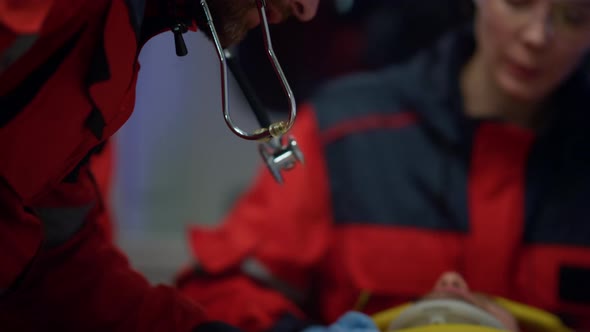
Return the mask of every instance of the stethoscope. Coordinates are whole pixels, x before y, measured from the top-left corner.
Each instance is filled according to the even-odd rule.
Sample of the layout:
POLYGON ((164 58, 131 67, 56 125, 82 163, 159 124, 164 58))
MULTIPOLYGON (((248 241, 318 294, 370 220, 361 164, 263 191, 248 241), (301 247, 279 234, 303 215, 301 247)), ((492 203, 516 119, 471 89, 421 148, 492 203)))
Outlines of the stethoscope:
MULTIPOLYGON (((234 134, 243 139, 253 141, 259 141, 259 153, 273 176, 278 183, 283 183, 282 171, 294 168, 298 162, 303 163, 304 157, 294 138, 290 135, 285 141, 285 136, 293 126, 297 115, 296 102, 290 86, 276 57, 272 44, 266 12, 266 0, 256 0, 267 55, 288 99, 290 111, 287 121, 272 122, 241 69, 235 58, 230 51, 222 47, 206 0, 199 0, 202 8, 216 48, 220 65, 222 98, 222 109, 225 122, 228 127, 234 134), (236 125, 231 117, 228 96, 228 66, 244 94, 258 121, 260 128, 251 133, 246 132, 236 125)), ((177 56, 185 56, 188 52, 182 34, 187 31, 186 26, 179 23, 172 28, 174 34, 176 51, 177 56)))

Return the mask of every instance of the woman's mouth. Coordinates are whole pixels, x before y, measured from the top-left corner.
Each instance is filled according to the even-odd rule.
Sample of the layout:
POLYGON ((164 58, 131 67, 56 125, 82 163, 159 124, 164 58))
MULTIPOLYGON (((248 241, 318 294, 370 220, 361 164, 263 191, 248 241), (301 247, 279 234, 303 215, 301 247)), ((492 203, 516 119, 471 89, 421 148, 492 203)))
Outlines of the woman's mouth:
POLYGON ((523 65, 513 61, 507 61, 507 69, 511 75, 519 80, 524 81, 531 81, 536 79, 541 75, 541 70, 535 67, 531 66, 523 65))

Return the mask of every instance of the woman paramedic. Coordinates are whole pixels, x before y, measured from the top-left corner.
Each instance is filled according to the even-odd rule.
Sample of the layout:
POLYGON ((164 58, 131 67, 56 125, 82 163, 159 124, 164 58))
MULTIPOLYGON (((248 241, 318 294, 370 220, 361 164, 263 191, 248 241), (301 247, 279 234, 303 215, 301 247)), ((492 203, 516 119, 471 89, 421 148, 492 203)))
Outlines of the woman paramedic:
POLYGON ((476 1, 474 23, 447 36, 406 63, 341 79, 324 87, 303 108, 294 131, 306 159, 306 168, 295 169, 285 177, 286 186, 277 186, 268 175, 263 173, 217 229, 192 228, 189 237, 196 266, 182 272, 177 284, 184 294, 207 305, 211 315, 251 331, 260 331, 278 323, 303 326, 309 319, 327 325, 352 308, 371 314, 411 300, 425 293, 438 275, 450 269, 460 272, 475 289, 544 309, 558 315, 575 328, 590 328, 590 203, 590 113, 587 108, 590 94, 586 62, 590 48, 590 0, 482 0, 476 1), (233 302, 242 305, 252 310, 231 310, 233 302))
POLYGON ((175 34, 178 55, 186 53, 179 37, 193 22, 204 28, 219 46, 225 47, 240 41, 249 29, 261 23, 279 23, 291 15, 305 22, 316 14, 318 0, 235 1, 229 0, 185 1, 157 0, 90 0, 86 1, 46 0, 0 0, 0 331, 217 331, 232 328, 220 323, 211 322, 201 307, 167 286, 151 287, 145 279, 131 269, 124 255, 113 246, 98 224, 102 207, 96 182, 89 169, 88 159, 126 120, 133 111, 136 79, 139 68, 137 56, 143 43, 159 32, 171 29, 175 34), (213 16, 218 34, 209 24, 213 16))

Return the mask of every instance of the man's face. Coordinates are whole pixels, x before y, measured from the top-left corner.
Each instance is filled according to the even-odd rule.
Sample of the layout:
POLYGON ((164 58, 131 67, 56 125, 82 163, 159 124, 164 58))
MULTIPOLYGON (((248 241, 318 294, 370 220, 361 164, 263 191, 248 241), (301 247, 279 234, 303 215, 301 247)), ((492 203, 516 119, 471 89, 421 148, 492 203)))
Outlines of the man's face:
POLYGON ((476 0, 478 7, 478 15, 476 21, 476 31, 480 55, 486 65, 488 72, 499 88, 512 97, 525 101, 538 101, 546 96, 573 71, 590 49, 590 0, 476 0))
MULTIPOLYGON (((260 18, 255 0, 207 0, 219 38, 223 47, 227 47, 238 43, 244 39, 248 31, 260 24, 260 18)), ((319 0, 266 0, 266 5, 267 9, 266 13, 269 23, 274 24, 280 23, 292 16, 302 21, 309 21, 314 17, 317 11, 319 0)), ((206 34, 210 34, 209 29, 202 25, 201 28, 206 34)))

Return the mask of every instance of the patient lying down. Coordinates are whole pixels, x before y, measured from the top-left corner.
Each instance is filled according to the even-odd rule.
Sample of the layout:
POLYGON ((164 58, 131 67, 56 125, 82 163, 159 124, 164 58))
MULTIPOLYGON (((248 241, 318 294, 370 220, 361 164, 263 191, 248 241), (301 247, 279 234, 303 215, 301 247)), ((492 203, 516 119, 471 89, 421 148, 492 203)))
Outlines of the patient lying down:
POLYGON ((473 292, 460 274, 453 272, 446 272, 440 276, 434 285, 432 291, 414 302, 377 314, 371 318, 359 312, 349 312, 328 328, 322 327, 310 327, 305 332, 348 332, 356 331, 361 332, 392 331, 415 332, 492 332, 496 331, 515 332, 565 332, 570 330, 564 326, 558 318, 544 311, 504 299, 489 296, 473 292))

